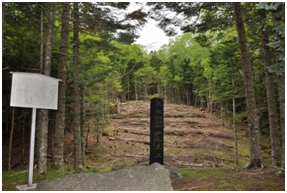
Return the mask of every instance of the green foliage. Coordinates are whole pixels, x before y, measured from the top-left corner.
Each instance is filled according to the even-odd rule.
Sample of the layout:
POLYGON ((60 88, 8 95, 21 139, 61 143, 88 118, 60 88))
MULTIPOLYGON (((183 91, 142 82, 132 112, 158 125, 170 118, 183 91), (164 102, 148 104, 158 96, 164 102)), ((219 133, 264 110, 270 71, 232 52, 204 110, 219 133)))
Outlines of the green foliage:
POLYGON ((89 168, 88 171, 90 173, 100 173, 100 170, 97 168, 96 168, 92 167, 94 168, 89 168))
POLYGON ((280 5, 281 7, 281 5, 285 3, 278 2, 266 3, 262 2, 258 4, 257 7, 259 9, 271 10, 275 10, 276 11, 280 5))
POLYGON ((236 114, 236 117, 235 118, 237 122, 247 122, 247 112, 243 112, 236 114))
POLYGON ((270 73, 276 73, 277 75, 281 75, 285 73, 285 2, 262 2, 257 4, 257 9, 261 10, 265 10, 267 12, 268 16, 272 22, 266 23, 273 28, 272 29, 272 30, 275 34, 274 41, 268 42, 268 46, 275 49, 277 53, 277 62, 274 64, 268 69, 270 73))
POLYGON ((225 183, 226 184, 222 184, 217 187, 220 189, 226 189, 235 187, 231 184, 225 183))

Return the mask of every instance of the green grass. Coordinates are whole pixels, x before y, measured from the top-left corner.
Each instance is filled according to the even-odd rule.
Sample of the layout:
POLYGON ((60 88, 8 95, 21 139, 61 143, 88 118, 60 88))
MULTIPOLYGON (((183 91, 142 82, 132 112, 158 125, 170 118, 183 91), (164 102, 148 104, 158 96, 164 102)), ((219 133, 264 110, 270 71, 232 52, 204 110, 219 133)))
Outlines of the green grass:
MULTIPOLYGON (((20 185, 24 185, 28 183, 28 170, 23 170, 25 171, 18 171, 6 172, 2 172, 2 190, 5 191, 15 191, 15 186, 20 185)), ((46 178, 44 179, 48 179, 59 178, 71 171, 74 169, 70 167, 65 167, 60 169, 48 168, 46 174, 46 178)), ((95 168, 90 168, 84 172, 94 173, 98 173, 100 172, 99 169, 95 168)), ((33 180, 34 182, 38 182, 37 177, 37 172, 34 172, 33 175, 33 180)))
POLYGON ((220 189, 225 189, 223 190, 228 189, 235 187, 231 184, 227 183, 223 184, 222 184, 217 187, 220 189))
POLYGON ((216 168, 180 168, 180 172, 185 180, 189 180, 192 181, 194 186, 199 186, 202 188, 199 190, 215 190, 222 191, 235 190, 242 191, 259 190, 272 191, 277 190, 281 190, 285 189, 285 184, 281 182, 277 178, 260 177, 260 173, 257 175, 251 175, 247 176, 243 174, 250 172, 245 170, 241 168, 236 169, 216 168), (205 184, 207 186, 201 186, 205 184))
MULTIPOLYGON (((28 170, 23 170, 25 171, 21 171, 15 172, 17 171, 7 172, 2 172, 2 190, 6 190, 15 191, 15 186, 20 185, 27 184, 28 182, 28 170)), ((35 177, 34 178, 35 180, 35 177)))
POLYGON ((217 168, 203 168, 199 169, 191 168, 181 168, 179 169, 184 179, 194 179, 201 180, 207 178, 211 176, 223 175, 223 173, 221 169, 217 168))
POLYGON ((91 167, 93 168, 89 168, 88 171, 88 173, 100 173, 100 170, 97 168, 91 167))
POLYGON ((74 169, 70 167, 67 167, 59 169, 52 168, 48 168, 46 174, 46 179, 60 178, 62 176, 66 173, 73 170, 74 169))

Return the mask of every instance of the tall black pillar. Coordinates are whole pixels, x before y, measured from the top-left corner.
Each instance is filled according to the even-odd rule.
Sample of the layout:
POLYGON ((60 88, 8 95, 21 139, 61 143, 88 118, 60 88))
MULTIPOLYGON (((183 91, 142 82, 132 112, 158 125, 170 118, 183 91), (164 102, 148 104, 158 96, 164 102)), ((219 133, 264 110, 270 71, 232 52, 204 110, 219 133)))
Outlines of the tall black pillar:
POLYGON ((151 103, 150 124, 150 164, 152 164, 156 162, 162 164, 163 166, 164 150, 164 145, 163 147, 164 141, 164 137, 163 139, 164 133, 163 129, 164 125, 164 104, 163 99, 159 98, 154 98, 152 100, 151 98, 151 103))

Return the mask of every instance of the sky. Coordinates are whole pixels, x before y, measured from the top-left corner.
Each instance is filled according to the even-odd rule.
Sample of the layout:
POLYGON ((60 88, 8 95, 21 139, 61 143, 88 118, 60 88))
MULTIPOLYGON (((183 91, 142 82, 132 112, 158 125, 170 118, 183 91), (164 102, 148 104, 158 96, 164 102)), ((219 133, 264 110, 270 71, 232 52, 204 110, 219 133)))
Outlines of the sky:
MULTIPOLYGON (((147 18, 147 22, 143 28, 139 30, 139 34, 140 36, 135 43, 138 44, 140 44, 146 46, 147 53, 149 53, 151 51, 155 51, 159 50, 162 45, 167 44, 168 44, 170 38, 173 38, 171 37, 167 37, 163 31, 163 30, 156 26, 157 22, 154 20, 150 18, 147 18)), ((128 7, 128 11, 139 9, 142 7, 143 7, 143 11, 148 12, 148 8, 144 5, 146 3, 140 2, 142 3, 131 2, 131 4, 129 8, 128 7)))
POLYGON ((135 43, 140 44, 146 46, 146 51, 147 49, 148 53, 151 51, 155 51, 159 50, 160 47, 165 44, 168 44, 169 40, 172 37, 167 37, 163 31, 163 30, 156 26, 157 22, 154 20, 149 18, 147 23, 143 28, 143 29, 139 31, 140 39, 139 37, 135 43))

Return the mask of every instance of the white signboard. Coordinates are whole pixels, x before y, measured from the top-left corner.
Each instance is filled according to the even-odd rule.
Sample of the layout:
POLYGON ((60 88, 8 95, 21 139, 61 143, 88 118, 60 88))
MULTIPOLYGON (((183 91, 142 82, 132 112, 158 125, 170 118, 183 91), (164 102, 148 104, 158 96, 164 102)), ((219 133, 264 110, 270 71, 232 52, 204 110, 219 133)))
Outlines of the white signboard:
POLYGON ((57 110, 58 102, 58 84, 61 80, 40 74, 34 73, 10 72, 13 74, 12 81, 11 95, 10 106, 19 107, 25 107, 32 108, 32 120, 31 129, 30 150, 29 169, 28 186, 33 186, 32 181, 33 183, 33 170, 34 156, 35 138, 36 116, 36 108, 43 109, 52 109, 57 110))
POLYGON ((58 104, 58 84, 60 80, 58 79, 47 76, 40 74, 34 73, 12 72, 13 76, 12 81, 11 95, 10 106, 19 107, 37 108, 42 109, 50 109, 57 110, 58 104))

